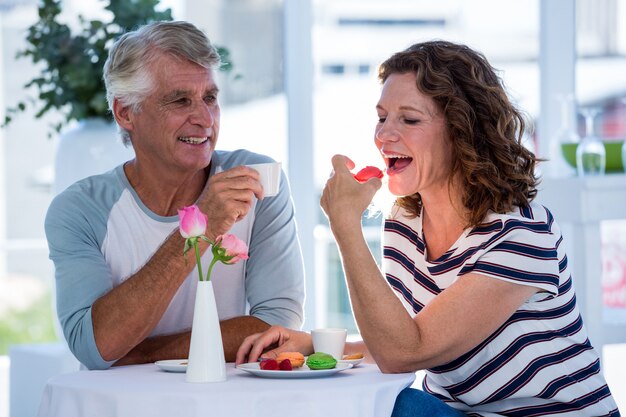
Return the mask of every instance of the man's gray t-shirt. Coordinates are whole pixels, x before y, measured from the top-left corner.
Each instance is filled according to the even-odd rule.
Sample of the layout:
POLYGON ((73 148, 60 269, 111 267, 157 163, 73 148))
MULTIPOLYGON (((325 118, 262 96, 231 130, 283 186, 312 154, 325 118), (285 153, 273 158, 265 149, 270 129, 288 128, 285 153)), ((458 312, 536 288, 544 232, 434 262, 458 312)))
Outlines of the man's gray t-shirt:
MULTIPOLYGON (((164 217, 155 214, 143 204, 127 179, 122 165, 107 173, 87 178, 72 185, 53 200, 47 214, 45 225, 50 254, 55 266, 58 316, 70 348, 79 361, 91 369, 105 369, 114 363, 103 360, 95 344, 91 314, 92 305, 99 298, 141 269, 161 245, 179 226, 179 216, 164 217)), ((293 205, 286 176, 282 174, 279 195, 254 202, 247 216, 235 224, 229 232, 234 234, 248 244, 250 259, 231 265, 217 264, 211 273, 220 320, 250 314, 272 325, 300 328, 303 319, 304 277, 302 257, 297 236, 293 205)), ((191 328, 198 273, 196 268, 189 275, 180 287, 162 318, 150 336, 179 333, 191 328)), ((242 150, 232 152, 214 151, 210 175, 239 165, 272 162, 271 158, 242 150)), ((206 271, 213 255, 209 249, 202 257, 203 271, 206 271)))

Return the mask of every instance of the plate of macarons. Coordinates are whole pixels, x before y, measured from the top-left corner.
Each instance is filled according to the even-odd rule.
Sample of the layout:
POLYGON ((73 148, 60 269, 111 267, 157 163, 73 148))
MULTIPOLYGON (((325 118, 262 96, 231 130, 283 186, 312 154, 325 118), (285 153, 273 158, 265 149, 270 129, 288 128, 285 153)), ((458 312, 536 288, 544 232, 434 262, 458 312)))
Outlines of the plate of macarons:
POLYGON ((237 369, 247 372, 258 377, 273 378, 313 378, 329 376, 353 367, 353 364, 338 361, 331 355, 321 352, 317 352, 305 358, 300 352, 282 352, 275 358, 261 358, 258 362, 248 363, 237 365, 237 369))

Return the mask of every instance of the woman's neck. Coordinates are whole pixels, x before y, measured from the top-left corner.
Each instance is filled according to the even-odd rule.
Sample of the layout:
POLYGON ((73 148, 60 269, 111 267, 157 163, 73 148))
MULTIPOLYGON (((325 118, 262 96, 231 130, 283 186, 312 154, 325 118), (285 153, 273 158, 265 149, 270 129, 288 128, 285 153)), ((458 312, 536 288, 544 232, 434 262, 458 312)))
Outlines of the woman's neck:
POLYGON ((428 193, 420 194, 422 203, 422 229, 426 244, 429 260, 437 259, 450 249, 468 226, 468 214, 462 203, 461 195, 453 185, 444 189, 442 188, 434 193, 428 193))

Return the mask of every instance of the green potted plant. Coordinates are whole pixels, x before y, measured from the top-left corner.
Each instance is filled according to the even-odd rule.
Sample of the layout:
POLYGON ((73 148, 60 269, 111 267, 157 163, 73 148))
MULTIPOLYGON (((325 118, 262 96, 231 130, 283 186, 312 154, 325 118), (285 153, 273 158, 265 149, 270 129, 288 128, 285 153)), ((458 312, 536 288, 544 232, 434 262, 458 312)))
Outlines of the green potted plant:
POLYGON ((88 20, 79 15, 79 31, 75 34, 68 24, 59 22, 62 7, 61 0, 41 0, 38 8, 39 20, 28 29, 26 48, 17 54, 17 58, 30 58, 34 64, 43 64, 41 73, 24 86, 28 89, 35 89, 37 93, 37 100, 30 98, 7 110, 4 125, 9 124, 15 115, 25 110, 28 105, 41 105, 34 116, 39 118, 51 110, 58 110, 62 115, 62 120, 52 126, 57 133, 72 120, 79 121, 92 118, 99 118, 112 122, 112 117, 108 110, 105 89, 102 77, 102 68, 108 54, 108 48, 115 39, 128 30, 152 21, 163 20, 172 20, 171 10, 156 11, 159 0, 109 0, 104 9, 111 13, 111 21, 97 20, 88 20))
POLYGON ((51 126, 47 137, 57 136, 70 122, 80 122, 76 125, 64 130, 59 139, 55 158, 53 192, 58 193, 77 180, 110 169, 134 156, 132 149, 122 146, 118 140, 106 100, 105 86, 102 77, 102 69, 108 54, 108 49, 114 40, 126 31, 149 22, 159 20, 172 20, 171 10, 156 11, 159 0, 108 0, 104 8, 110 19, 90 20, 78 15, 78 25, 71 26, 59 20, 62 10, 62 0, 40 0, 38 8, 38 20, 28 28, 26 39, 27 46, 16 55, 18 59, 28 58, 41 68, 41 72, 25 85, 25 90, 36 93, 6 110, 3 127, 9 125, 15 116, 29 108, 35 109, 35 118, 40 118, 48 113, 60 115, 51 126))
MULTIPOLYGON (((78 30, 59 20, 62 10, 62 0, 40 0, 38 8, 39 20, 29 28, 26 38, 27 47, 17 54, 18 59, 29 58, 33 63, 41 66, 41 72, 25 85, 26 90, 36 90, 36 97, 29 97, 6 110, 3 127, 9 125, 15 116, 31 107, 35 108, 35 117, 40 118, 49 112, 54 111, 61 115, 61 120, 53 123, 48 134, 49 138, 58 133, 71 122, 80 122, 77 128, 63 131, 57 150, 54 191, 58 192, 75 181, 88 175, 99 173, 133 157, 132 149, 128 149, 117 143, 113 120, 107 104, 105 87, 102 78, 102 69, 108 55, 108 47, 125 32, 152 21, 173 20, 170 8, 160 11, 156 10, 160 0, 106 0, 104 8, 110 19, 88 20, 82 16, 78 16, 78 30), (86 136, 85 143, 74 143, 86 136), (104 143, 113 143, 114 149, 110 148, 104 143), (89 133, 81 133, 88 127, 89 133), (100 159, 95 161, 89 157, 100 159)), ((228 51, 223 48, 218 48, 225 64, 221 69, 230 70, 228 51)))

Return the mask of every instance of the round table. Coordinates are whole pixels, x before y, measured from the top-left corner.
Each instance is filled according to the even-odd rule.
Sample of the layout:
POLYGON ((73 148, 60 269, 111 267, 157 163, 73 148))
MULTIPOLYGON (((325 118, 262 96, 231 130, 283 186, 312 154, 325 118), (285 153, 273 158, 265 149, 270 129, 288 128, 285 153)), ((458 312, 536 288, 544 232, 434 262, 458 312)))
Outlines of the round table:
POLYGON ((39 417, 124 416, 140 417, 145 416, 207 416, 252 417, 256 416, 323 417, 339 416, 344 417, 388 417, 391 413, 396 397, 401 390, 411 385, 415 378, 415 373, 395 374, 382 374, 376 365, 362 364, 327 377, 296 379, 279 379, 258 377, 237 369, 232 364, 227 364, 227 381, 218 383, 195 384, 185 382, 185 374, 165 372, 152 364, 117 367, 102 371, 83 371, 60 375, 49 380, 45 388, 39 410, 39 417))

